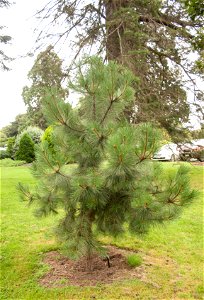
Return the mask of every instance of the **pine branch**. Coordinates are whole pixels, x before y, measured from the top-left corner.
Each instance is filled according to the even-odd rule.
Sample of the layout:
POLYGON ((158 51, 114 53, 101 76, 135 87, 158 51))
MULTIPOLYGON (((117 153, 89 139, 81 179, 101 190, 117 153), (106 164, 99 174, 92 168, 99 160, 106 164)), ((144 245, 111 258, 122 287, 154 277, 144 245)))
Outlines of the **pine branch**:
POLYGON ((155 147, 156 143, 156 139, 154 139, 152 145, 151 150, 150 148, 149 154, 146 155, 146 158, 150 158, 153 153, 153 151, 155 147))
POLYGON ((54 171, 54 173, 61 175, 61 176, 67 178, 65 179, 70 179, 70 177, 62 173, 61 173, 59 164, 58 163, 58 168, 54 168, 56 167, 52 165, 46 153, 46 151, 42 150, 42 154, 45 156, 43 156, 45 160, 46 161, 48 166, 54 171))
MULTIPOLYGON (((167 16, 162 16, 165 18, 156 18, 150 17, 146 15, 147 16, 139 16, 138 21, 141 22, 147 22, 152 23, 150 22, 155 22, 161 25, 163 25, 174 30, 179 31, 181 28, 174 24, 172 23, 174 22, 169 20, 167 16)), ((193 26, 193 23, 178 21, 177 19, 177 23, 176 21, 173 21, 182 26, 183 27, 189 26, 193 26)), ((185 33, 189 38, 193 38, 195 37, 188 32, 185 32, 185 33)))
POLYGON ((127 81, 125 85, 125 86, 121 94, 114 99, 113 98, 113 93, 110 99, 110 102, 108 107, 106 111, 105 112, 105 113, 100 122, 100 124, 104 124, 103 123, 105 120, 113 105, 115 103, 119 100, 125 91, 127 87, 127 81))
POLYGON ((200 24, 196 22, 191 20, 192 21, 183 20, 179 18, 181 17, 177 15, 173 16, 170 16, 166 14, 164 14, 160 12, 160 16, 161 16, 163 20, 168 20, 170 22, 175 23, 179 25, 184 28, 187 27, 196 27, 194 26, 202 27, 202 24, 200 24))
POLYGON ((31 193, 28 187, 23 185, 19 182, 17 186, 17 188, 20 193, 22 199, 25 200, 25 199, 29 201, 29 205, 30 204, 35 200, 35 198, 34 194, 31 193))
POLYGON ((172 191, 169 197, 168 196, 167 202, 170 203, 175 204, 175 201, 174 201, 179 195, 180 193, 181 195, 182 190, 183 192, 184 186, 181 185, 179 188, 178 192, 172 197, 174 198, 171 198, 171 197, 173 193, 172 191))
POLYGON ((99 1, 99 8, 96 7, 92 4, 88 4, 87 7, 88 9, 89 7, 90 11, 94 11, 97 12, 98 16, 99 16, 106 20, 106 17, 101 10, 102 4, 100 2, 102 1, 99 1))
POLYGON ((193 79, 189 72, 182 63, 179 62, 177 58, 176 61, 170 54, 163 52, 157 50, 152 48, 152 47, 147 46, 147 49, 153 53, 155 53, 160 59, 162 56, 167 58, 171 60, 172 63, 176 64, 182 69, 185 74, 189 79, 190 83, 191 82, 193 86, 194 100, 195 103, 195 92, 199 92, 203 93, 203 91, 197 86, 196 81, 197 80, 193 79))
POLYGON ((144 160, 145 159, 145 155, 147 147, 148 139, 148 134, 146 130, 145 135, 145 142, 144 149, 143 153, 141 157, 141 160, 144 160))
MULTIPOLYGON (((58 122, 63 125, 70 129, 70 130, 75 132, 82 133, 83 131, 76 128, 71 127, 65 120, 63 116, 61 111, 60 111, 58 103, 57 103, 55 95, 52 94, 52 100, 53 100, 52 104, 50 102, 46 101, 46 105, 49 106, 49 109, 52 113, 58 122), (57 109, 58 114, 57 114, 53 108, 55 108, 57 109), (53 103, 54 105, 52 109, 52 105, 53 103)), ((66 105, 65 102, 64 104, 66 105)))

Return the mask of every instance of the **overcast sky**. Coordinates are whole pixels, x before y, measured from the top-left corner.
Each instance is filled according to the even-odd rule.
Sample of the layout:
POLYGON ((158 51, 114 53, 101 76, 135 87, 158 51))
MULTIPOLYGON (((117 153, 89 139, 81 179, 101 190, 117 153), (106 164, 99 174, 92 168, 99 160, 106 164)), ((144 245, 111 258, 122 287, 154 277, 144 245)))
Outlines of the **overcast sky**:
POLYGON ((16 0, 9 8, 0 10, 0 24, 8 27, 1 32, 5 34, 12 36, 12 41, 10 45, 7 45, 3 48, 6 54, 16 58, 13 62, 8 65, 12 68, 8 72, 0 70, 0 94, 1 100, 0 127, 7 125, 14 120, 17 114, 26 112, 26 110, 21 95, 23 86, 27 84, 27 74, 33 65, 34 59, 33 57, 23 57, 30 51, 31 51, 35 44, 35 36, 33 31, 38 21, 33 16, 36 10, 40 9, 47 1, 43 0, 36 0, 32 1, 26 0, 16 0))

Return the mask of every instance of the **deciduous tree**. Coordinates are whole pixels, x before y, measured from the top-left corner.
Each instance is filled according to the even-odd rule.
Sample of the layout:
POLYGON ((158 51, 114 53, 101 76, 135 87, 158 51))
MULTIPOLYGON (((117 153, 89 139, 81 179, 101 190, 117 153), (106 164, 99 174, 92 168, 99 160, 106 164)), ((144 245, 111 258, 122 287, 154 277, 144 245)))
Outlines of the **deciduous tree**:
POLYGON ((8 138, 9 137, 14 137, 18 135, 18 133, 19 133, 33 123, 32 121, 33 120, 29 118, 28 114, 20 114, 15 117, 15 120, 8 125, 2 128, 2 132, 6 134, 8 138))

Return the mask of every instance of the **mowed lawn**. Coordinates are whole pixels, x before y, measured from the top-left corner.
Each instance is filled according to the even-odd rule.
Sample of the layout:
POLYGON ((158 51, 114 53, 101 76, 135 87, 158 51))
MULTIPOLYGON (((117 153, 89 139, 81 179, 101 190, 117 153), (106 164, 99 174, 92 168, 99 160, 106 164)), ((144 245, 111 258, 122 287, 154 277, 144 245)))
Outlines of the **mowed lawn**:
MULTIPOLYGON (((47 218, 39 219, 35 218, 33 214, 34 207, 28 207, 27 203, 20 201, 15 187, 19 181, 31 184, 35 184, 28 167, 21 166, 2 168, 1 215, 2 242, 1 251, 1 282, 2 286, 1 299, 27 299, 31 300, 40 299, 117 299, 202 299, 203 295, 203 193, 189 206, 185 208, 180 218, 165 225, 152 228, 146 236, 139 237, 127 235, 116 239, 108 237, 99 237, 104 243, 116 245, 120 247, 138 250, 144 260, 145 280, 128 280, 108 285, 100 285, 93 287, 76 287, 68 286, 64 288, 44 288, 38 284, 38 279, 48 271, 48 267, 42 261, 45 252, 55 249, 60 251, 60 247, 53 234, 54 227, 59 216, 51 216, 47 218)), ((191 184, 195 189, 203 190, 203 166, 191 166, 191 184)), ((179 164, 166 163, 163 165, 167 169, 176 169, 179 164)))

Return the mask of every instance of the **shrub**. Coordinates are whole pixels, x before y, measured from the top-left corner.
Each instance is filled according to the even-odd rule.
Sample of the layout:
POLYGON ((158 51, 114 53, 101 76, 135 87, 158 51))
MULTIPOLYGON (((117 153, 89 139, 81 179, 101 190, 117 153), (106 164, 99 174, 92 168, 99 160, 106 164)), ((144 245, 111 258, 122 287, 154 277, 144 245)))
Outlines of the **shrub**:
POLYGON ((8 157, 14 158, 15 150, 14 152, 15 137, 10 137, 9 139, 8 137, 7 148, 7 152, 9 156, 8 157))
POLYGON ((20 141, 23 135, 26 134, 30 137, 34 144, 39 144, 41 141, 42 136, 44 132, 43 130, 37 127, 30 126, 17 135, 14 146, 13 145, 14 153, 18 152, 20 141))
POLYGON ((7 158, 9 158, 10 157, 7 151, 8 150, 0 150, 0 158, 1 160, 7 158))
POLYGON ((38 127, 28 126, 30 127, 28 127, 19 134, 20 138, 26 133, 27 133, 35 144, 37 144, 41 142, 42 134, 43 136, 44 131, 38 127))
POLYGON ((49 126, 45 131, 43 135, 42 136, 42 142, 47 141, 49 149, 52 149, 53 152, 55 152, 53 148, 54 148, 53 135, 53 127, 51 126, 49 126))
POLYGON ((142 263, 142 259, 139 255, 135 254, 130 254, 132 255, 128 255, 127 258, 127 262, 129 266, 134 267, 140 266, 142 263))
POLYGON ((3 167, 11 167, 18 166, 22 165, 26 163, 26 161, 15 160, 15 161, 9 158, 5 158, 5 159, 0 160, 0 166, 3 167))
POLYGON ((0 131, 0 147, 5 147, 7 142, 7 137, 5 133, 1 130, 0 131))
POLYGON ((18 151, 16 152, 15 159, 19 160, 23 160, 29 163, 33 161, 35 157, 34 148, 34 143, 28 134, 25 133, 21 138, 18 151))

